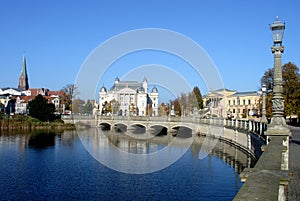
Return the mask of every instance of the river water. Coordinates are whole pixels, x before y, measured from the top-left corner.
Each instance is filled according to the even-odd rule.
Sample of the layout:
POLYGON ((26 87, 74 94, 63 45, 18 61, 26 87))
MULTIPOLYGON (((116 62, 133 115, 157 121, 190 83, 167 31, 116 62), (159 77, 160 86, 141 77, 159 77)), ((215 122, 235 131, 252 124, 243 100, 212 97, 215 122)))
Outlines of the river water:
MULTIPOLYGON (((204 144, 208 141, 205 137, 194 137, 193 142, 175 162, 160 170, 144 174, 130 174, 114 170, 110 166, 99 159, 93 152, 104 152, 106 157, 112 160, 117 160, 112 150, 114 146, 131 154, 145 154, 165 149, 181 151, 183 146, 179 143, 169 143, 176 137, 164 136, 152 137, 146 140, 134 138, 123 133, 116 133, 111 131, 103 132, 96 129, 78 131, 80 135, 75 131, 53 132, 0 134, 0 200, 215 200, 232 200, 242 185, 239 175, 243 168, 253 166, 253 160, 246 154, 235 147, 224 143, 217 140, 212 149, 205 154, 204 144)), ((165 160, 163 156, 157 162, 165 160)))

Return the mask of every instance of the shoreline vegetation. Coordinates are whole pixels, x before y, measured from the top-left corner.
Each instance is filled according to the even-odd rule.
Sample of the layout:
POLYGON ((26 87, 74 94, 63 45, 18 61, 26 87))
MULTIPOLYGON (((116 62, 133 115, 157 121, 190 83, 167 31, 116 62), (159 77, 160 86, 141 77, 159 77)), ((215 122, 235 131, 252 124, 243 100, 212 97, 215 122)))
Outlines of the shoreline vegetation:
POLYGON ((13 116, 9 118, 0 118, 0 133, 2 132, 17 131, 46 130, 74 130, 76 125, 68 123, 64 123, 62 119, 57 119, 51 122, 44 122, 32 117, 28 116, 13 116))

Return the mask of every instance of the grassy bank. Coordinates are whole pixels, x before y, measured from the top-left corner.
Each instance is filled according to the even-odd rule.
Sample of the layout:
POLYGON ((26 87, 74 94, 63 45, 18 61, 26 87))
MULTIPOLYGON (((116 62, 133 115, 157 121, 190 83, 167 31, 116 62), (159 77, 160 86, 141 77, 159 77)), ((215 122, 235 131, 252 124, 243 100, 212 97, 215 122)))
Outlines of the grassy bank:
POLYGON ((76 128, 73 124, 66 124, 60 119, 58 119, 52 122, 43 122, 37 119, 33 118, 29 116, 13 116, 9 118, 2 118, 0 121, 0 133, 1 131, 20 130, 53 130, 51 129, 60 130, 71 130, 76 128))

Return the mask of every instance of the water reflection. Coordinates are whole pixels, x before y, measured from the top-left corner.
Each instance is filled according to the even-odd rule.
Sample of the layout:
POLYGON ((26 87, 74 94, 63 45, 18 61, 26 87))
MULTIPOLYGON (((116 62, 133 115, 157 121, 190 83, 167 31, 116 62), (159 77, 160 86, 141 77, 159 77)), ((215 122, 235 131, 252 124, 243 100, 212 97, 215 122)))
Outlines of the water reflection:
MULTIPOLYGON (((135 173, 133 170, 145 168, 157 168, 155 171, 162 169, 170 165, 181 157, 187 149, 191 149, 193 156, 201 160, 209 156, 214 156, 222 160, 233 167, 237 173, 241 172, 244 168, 253 166, 255 159, 250 155, 244 152, 240 149, 230 144, 221 141, 217 138, 213 138, 204 136, 197 136, 188 129, 178 129, 175 135, 163 135, 155 136, 152 131, 148 132, 133 132, 127 131, 126 133, 122 132, 106 131, 99 129, 91 129, 88 131, 80 134, 82 142, 93 157, 108 167, 119 171, 120 167, 128 173, 135 173)), ((146 172, 137 172, 140 173, 146 173, 151 170, 147 169, 146 172)))
MULTIPOLYGON (((238 173, 245 167, 252 164, 252 158, 233 146, 221 142, 217 139, 211 139, 202 136, 194 138, 192 144, 180 159, 164 170, 149 174, 131 175, 115 171, 105 167, 91 157, 74 131, 66 131, 62 134, 53 132, 50 136, 42 135, 38 137, 33 134, 0 135, 0 200, 216 200, 232 200, 241 185, 238 173), (215 143, 217 141, 216 146, 210 151, 210 145, 215 143), (207 157, 199 160, 201 154, 207 154, 207 157), (44 146, 37 145, 41 142, 44 146)), ((165 149, 170 154, 184 150, 187 142, 190 138, 179 138, 176 142, 171 134, 143 139, 137 139, 124 133, 102 132, 97 129, 82 130, 80 135, 85 136, 84 144, 100 152, 113 160, 117 159, 113 147, 131 154, 129 158, 124 158, 125 162, 133 155, 145 155, 145 153, 155 153, 165 149)), ((166 155, 162 155, 156 163, 167 160, 166 155)), ((151 135, 145 134, 131 134, 135 136, 151 135)), ((138 163, 146 163, 147 161, 141 159, 138 163)))
POLYGON ((40 149, 44 149, 50 147, 54 147, 55 145, 55 138, 56 134, 51 132, 48 133, 44 132, 39 132, 41 133, 37 133, 30 135, 30 137, 28 141, 28 146, 31 148, 40 149))

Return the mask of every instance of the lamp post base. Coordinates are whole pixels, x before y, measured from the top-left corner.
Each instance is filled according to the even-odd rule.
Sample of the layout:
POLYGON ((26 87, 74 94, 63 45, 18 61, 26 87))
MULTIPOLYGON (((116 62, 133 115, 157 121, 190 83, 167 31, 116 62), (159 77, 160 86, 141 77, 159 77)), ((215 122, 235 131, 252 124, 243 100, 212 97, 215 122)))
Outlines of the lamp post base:
POLYGON ((291 132, 286 123, 284 118, 282 117, 272 117, 271 122, 268 126, 266 133, 267 136, 290 136, 291 134, 291 132))

